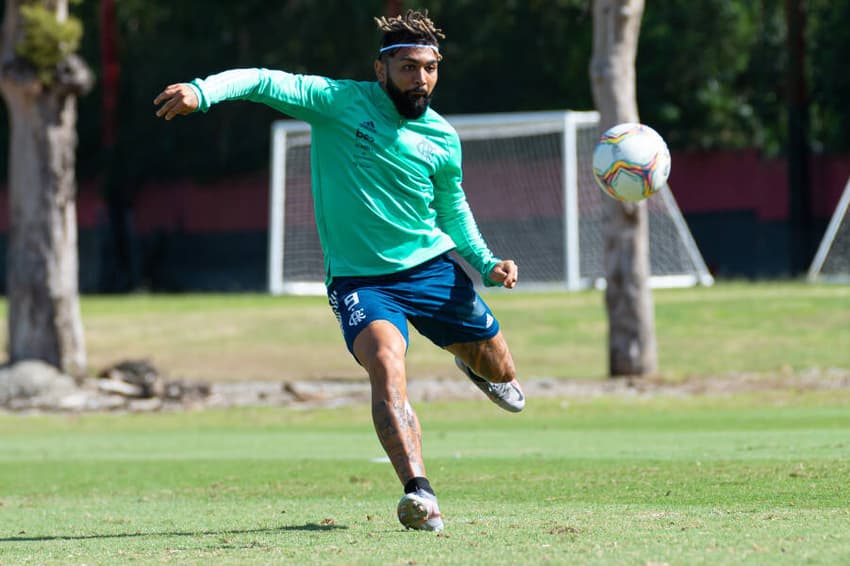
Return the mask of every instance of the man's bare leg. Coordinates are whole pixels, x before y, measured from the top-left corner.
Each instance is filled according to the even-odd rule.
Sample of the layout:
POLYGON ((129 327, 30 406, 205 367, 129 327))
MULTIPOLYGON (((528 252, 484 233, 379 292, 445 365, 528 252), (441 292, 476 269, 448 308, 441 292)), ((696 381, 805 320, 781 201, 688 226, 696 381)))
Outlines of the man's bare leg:
POLYGON ((425 469, 421 452, 421 428, 417 417, 409 402, 406 389, 405 351, 406 343, 398 329, 389 322, 380 320, 373 322, 357 335, 353 345, 355 356, 369 374, 372 394, 372 415, 376 433, 400 480, 404 486, 415 477, 425 477, 425 469))
POLYGON ((358 335, 354 342, 355 355, 368 372, 371 381, 373 422, 380 441, 404 487, 405 495, 398 504, 397 513, 400 522, 407 528, 429 531, 441 531, 444 526, 435 495, 426 477, 421 451, 421 429, 418 419, 409 402, 406 389, 405 351, 406 343, 398 329, 391 323, 379 320, 371 323, 358 335))

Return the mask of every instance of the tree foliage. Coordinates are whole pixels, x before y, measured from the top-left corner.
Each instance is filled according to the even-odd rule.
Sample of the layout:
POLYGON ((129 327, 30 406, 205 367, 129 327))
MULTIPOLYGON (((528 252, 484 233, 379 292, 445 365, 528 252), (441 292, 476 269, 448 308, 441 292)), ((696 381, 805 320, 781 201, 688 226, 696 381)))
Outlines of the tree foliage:
POLYGON ((847 24, 850 19, 850 2, 843 0, 808 0, 809 24, 808 58, 811 63, 809 70, 812 130, 812 147, 817 151, 850 151, 850 73, 848 69, 848 55, 850 51, 850 35, 847 31, 847 24))
POLYGON ((78 51, 83 30, 79 18, 71 17, 63 21, 57 20, 55 13, 41 4, 32 3, 27 5, 22 5, 20 9, 23 29, 23 37, 15 47, 16 54, 30 63, 35 69, 40 81, 48 87, 52 84, 57 66, 69 55, 78 51))
POLYGON ((669 0, 647 4, 638 59, 638 89, 642 118, 659 127, 673 147, 711 149, 756 147, 771 153, 777 152, 784 133, 782 122, 782 91, 777 91, 777 85, 781 85, 784 62, 784 30, 780 0, 764 0, 757 2, 731 2, 723 0, 669 0))
MULTIPOLYGON (((121 71, 118 141, 109 159, 119 164, 114 182, 130 190, 152 179, 205 176, 210 178, 264 169, 268 161, 269 123, 280 115, 259 105, 234 103, 218 107, 202 120, 191 119, 167 125, 154 119, 151 101, 162 86, 234 67, 259 66, 362 80, 372 80, 372 61, 379 38, 371 18, 384 12, 385 0, 310 0, 214 2, 203 0, 122 0, 116 3, 121 71)), ((638 99, 642 119, 662 130, 673 148, 756 148, 770 155, 784 152, 787 127, 784 94, 786 55, 783 2, 779 0, 669 0, 646 3, 637 60, 638 99)), ((588 0, 431 0, 426 6, 447 35, 435 107, 445 114, 593 107, 586 67, 591 56, 591 19, 588 0)), ((843 26, 850 16, 850 0, 810 0, 807 4, 812 148, 825 153, 850 150, 850 78, 845 61, 850 39, 843 26)), ((79 173, 83 178, 98 175, 105 167, 101 136, 101 92, 80 99, 79 173)), ((81 51, 99 70, 98 0, 87 0, 74 7, 86 30, 81 51)), ((419 7, 422 3, 407 0, 403 7, 419 7)))

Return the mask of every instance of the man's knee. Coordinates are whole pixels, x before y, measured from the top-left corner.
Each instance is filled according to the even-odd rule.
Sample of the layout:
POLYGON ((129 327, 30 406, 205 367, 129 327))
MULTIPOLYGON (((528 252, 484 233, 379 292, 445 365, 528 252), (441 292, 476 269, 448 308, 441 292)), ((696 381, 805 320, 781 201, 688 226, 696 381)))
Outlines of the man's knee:
POLYGON ((377 372, 389 374, 393 374, 403 370, 405 361, 404 356, 404 349, 399 347, 398 343, 381 343, 376 345, 371 351, 367 359, 362 361, 365 367, 370 374, 377 372))
POLYGON ((396 327, 387 321, 377 321, 372 323, 359 334, 354 342, 355 355, 369 375, 374 393, 379 397, 392 396, 393 391, 404 390, 405 374, 405 361, 406 343, 404 338, 396 327))
POLYGON ((375 364, 384 365, 396 363, 400 359, 404 358, 406 347, 406 342, 400 331, 391 323, 387 321, 379 320, 371 323, 358 334, 353 343, 353 348, 355 356, 360 363, 368 369, 370 365, 375 364))

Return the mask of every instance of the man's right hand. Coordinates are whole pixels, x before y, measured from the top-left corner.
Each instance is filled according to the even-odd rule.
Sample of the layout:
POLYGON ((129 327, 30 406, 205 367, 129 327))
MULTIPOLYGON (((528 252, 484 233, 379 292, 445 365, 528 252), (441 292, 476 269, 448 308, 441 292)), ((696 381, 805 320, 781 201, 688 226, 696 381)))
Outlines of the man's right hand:
POLYGON ((186 83, 178 83, 167 86, 155 99, 153 103, 156 105, 163 104, 156 112, 156 117, 163 117, 168 121, 179 115, 187 115, 197 110, 199 106, 199 102, 194 89, 186 83))

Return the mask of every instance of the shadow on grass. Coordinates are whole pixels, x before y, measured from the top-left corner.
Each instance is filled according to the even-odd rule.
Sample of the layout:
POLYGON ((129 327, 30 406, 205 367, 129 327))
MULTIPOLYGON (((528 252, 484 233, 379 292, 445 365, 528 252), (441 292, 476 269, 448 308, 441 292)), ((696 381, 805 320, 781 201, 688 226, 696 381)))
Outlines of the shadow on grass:
POLYGON ((78 535, 19 536, 0 538, 0 543, 15 542, 38 542, 58 540, 82 540, 169 536, 184 537, 234 535, 284 532, 293 531, 313 531, 320 532, 347 529, 347 526, 328 524, 306 523, 302 525, 292 525, 275 528, 236 530, 205 531, 187 532, 163 532, 108 534, 78 535))

